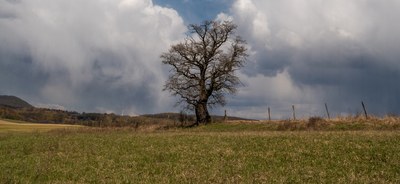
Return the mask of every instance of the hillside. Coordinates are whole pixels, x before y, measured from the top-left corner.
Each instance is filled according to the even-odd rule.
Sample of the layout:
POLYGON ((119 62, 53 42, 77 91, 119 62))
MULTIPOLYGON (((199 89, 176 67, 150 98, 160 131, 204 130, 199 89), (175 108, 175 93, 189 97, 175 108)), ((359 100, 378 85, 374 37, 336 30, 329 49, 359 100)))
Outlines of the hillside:
POLYGON ((19 108, 31 108, 34 107, 27 102, 15 96, 12 96, 0 95, 0 107, 4 107, 19 108))

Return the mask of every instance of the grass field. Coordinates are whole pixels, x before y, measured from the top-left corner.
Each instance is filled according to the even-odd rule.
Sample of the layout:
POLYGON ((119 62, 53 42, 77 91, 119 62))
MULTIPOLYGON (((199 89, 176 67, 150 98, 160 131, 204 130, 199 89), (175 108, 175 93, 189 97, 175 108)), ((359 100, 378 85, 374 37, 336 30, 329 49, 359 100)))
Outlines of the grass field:
POLYGON ((228 124, 218 124, 190 129, 177 129, 149 132, 135 132, 131 129, 100 129, 92 128, 51 130, 47 132, 33 132, 29 133, 11 132, 0 132, 0 182, 5 183, 272 183, 400 183, 400 131, 274 131, 260 130, 261 124, 241 124, 237 123, 233 126, 228 124))

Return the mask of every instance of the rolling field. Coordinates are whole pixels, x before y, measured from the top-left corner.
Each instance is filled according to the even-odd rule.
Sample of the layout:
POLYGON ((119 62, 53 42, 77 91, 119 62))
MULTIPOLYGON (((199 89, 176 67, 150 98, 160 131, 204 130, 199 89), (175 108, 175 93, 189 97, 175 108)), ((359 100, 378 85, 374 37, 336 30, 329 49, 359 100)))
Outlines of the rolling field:
POLYGON ((0 132, 0 183, 7 183, 272 183, 400 183, 400 131, 272 131, 260 130, 260 124, 237 125, 234 129, 230 124, 217 124, 209 126, 202 126, 191 129, 177 129, 147 132, 136 132, 131 129, 103 129, 93 128, 71 129, 61 129, 44 132, 21 133, 17 132, 0 132))
POLYGON ((2 120, 0 118, 0 133, 9 132, 44 132, 56 129, 74 128, 78 128, 83 126, 74 125, 70 125, 52 124, 39 124, 23 122, 18 121, 2 120))

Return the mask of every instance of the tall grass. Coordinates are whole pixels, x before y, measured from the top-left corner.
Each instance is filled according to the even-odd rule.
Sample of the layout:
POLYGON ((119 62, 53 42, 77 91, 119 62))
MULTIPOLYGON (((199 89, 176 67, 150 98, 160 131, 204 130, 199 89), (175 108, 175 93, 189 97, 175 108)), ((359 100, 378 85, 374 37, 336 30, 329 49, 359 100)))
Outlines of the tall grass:
POLYGON ((348 116, 344 117, 338 117, 331 119, 326 119, 319 117, 311 117, 307 119, 293 120, 276 120, 270 121, 266 120, 258 121, 230 121, 223 123, 218 123, 208 126, 200 128, 206 130, 208 129, 213 130, 219 129, 223 131, 229 131, 233 130, 244 131, 242 130, 251 131, 346 131, 379 130, 400 130, 400 118, 398 117, 389 116, 381 118, 375 117, 370 117, 366 119, 360 116, 348 116))

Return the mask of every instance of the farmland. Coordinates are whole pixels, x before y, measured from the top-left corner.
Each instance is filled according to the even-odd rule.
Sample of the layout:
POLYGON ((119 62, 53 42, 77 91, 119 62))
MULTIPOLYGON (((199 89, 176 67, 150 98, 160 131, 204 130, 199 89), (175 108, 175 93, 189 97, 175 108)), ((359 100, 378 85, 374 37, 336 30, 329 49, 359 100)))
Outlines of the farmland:
POLYGON ((52 124, 42 124, 23 122, 24 121, 2 120, 0 118, 0 133, 9 132, 44 132, 56 129, 62 129, 69 128, 67 129, 74 128, 78 128, 83 126, 74 125, 70 125, 52 124))
POLYGON ((130 128, 65 128, 46 131, 0 132, 0 181, 7 183, 118 183, 124 182, 133 183, 259 183, 267 182, 288 183, 396 183, 400 182, 400 131, 379 130, 339 131, 270 131, 271 124, 263 128, 263 123, 220 123, 192 128, 176 128, 164 130, 151 130, 145 129, 141 131, 130 128))

